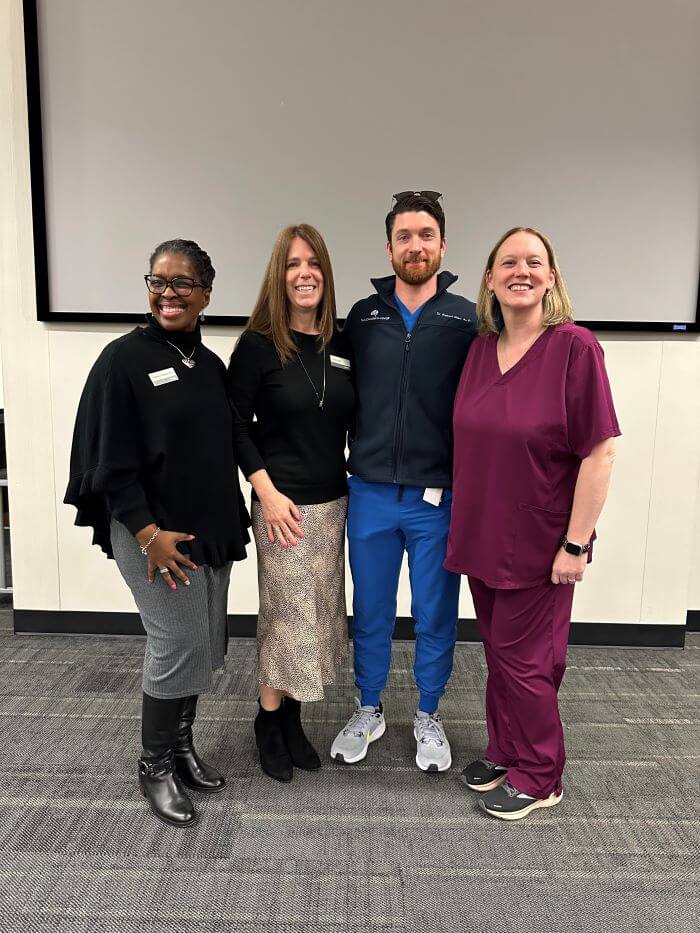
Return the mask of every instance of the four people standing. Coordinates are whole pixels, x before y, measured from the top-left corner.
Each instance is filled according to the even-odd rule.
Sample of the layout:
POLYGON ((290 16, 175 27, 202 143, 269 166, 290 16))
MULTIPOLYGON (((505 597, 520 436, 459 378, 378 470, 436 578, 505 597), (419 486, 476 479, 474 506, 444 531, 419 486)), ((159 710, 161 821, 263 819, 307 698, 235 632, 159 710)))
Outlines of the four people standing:
POLYGON ((389 673, 400 567, 407 551, 416 634, 414 671, 419 695, 414 724, 416 763, 423 771, 446 771, 453 758, 437 706, 453 667, 460 575, 467 573, 489 668, 486 703, 489 742, 484 757, 465 767, 463 779, 489 814, 511 820, 560 801, 564 746, 556 696, 564 671, 574 582, 582 578, 609 481, 617 424, 600 346, 590 332, 573 324, 572 308, 550 242, 532 228, 513 228, 498 241, 487 261, 477 306, 448 291, 457 276, 439 270, 445 250, 445 220, 437 191, 399 193, 386 219, 387 254, 396 275, 374 280, 375 294, 355 305, 339 335, 330 258, 319 232, 306 224, 284 228, 276 242, 253 313, 224 373, 223 363, 202 345, 198 319, 209 302, 214 273, 208 256, 192 241, 172 240, 155 248, 147 281, 151 312, 147 325, 109 344, 90 373, 78 411, 66 501, 78 507, 77 524, 94 526, 94 541, 115 559, 137 603, 147 633, 139 784, 157 816, 174 826, 190 825, 197 817, 185 787, 211 794, 224 788, 224 778, 196 754, 191 739, 198 694, 208 689, 226 651, 226 593, 232 561, 245 557, 247 516, 238 485, 237 462, 253 486, 252 510, 259 579, 258 659, 259 707, 254 728, 262 769, 272 778, 288 782, 295 767, 313 771, 322 765, 301 724, 301 703, 322 699, 347 650, 344 568, 345 513, 352 575, 356 709, 331 746, 331 758, 350 764, 361 760, 386 728, 381 696, 389 673), (346 480, 345 447, 349 433, 351 478, 346 480))

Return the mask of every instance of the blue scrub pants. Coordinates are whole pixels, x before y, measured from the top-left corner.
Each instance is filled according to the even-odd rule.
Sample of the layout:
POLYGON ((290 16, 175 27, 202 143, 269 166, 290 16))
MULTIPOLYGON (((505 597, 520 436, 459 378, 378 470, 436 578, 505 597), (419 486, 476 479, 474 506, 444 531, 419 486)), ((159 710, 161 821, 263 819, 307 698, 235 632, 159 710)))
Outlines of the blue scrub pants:
POLYGON ((438 507, 423 501, 424 487, 366 482, 353 475, 349 480, 348 527, 349 557, 354 586, 353 605, 353 630, 355 682, 360 692, 362 705, 379 706, 381 693, 386 685, 391 661, 391 645, 396 616, 398 583, 404 548, 407 552, 412 598, 411 611, 416 623, 414 673, 420 694, 419 709, 428 713, 435 712, 452 670, 459 596, 460 576, 445 570, 442 565, 445 558, 451 510, 451 492, 445 489, 438 507))

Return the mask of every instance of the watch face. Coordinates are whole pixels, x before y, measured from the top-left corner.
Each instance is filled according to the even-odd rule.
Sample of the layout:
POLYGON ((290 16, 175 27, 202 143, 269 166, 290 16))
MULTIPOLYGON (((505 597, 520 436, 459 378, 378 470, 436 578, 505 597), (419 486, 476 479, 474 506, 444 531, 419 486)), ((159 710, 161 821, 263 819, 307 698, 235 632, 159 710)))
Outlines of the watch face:
POLYGON ((572 543, 567 541, 564 547, 566 552, 575 556, 581 556, 583 550, 582 546, 578 545, 572 543))

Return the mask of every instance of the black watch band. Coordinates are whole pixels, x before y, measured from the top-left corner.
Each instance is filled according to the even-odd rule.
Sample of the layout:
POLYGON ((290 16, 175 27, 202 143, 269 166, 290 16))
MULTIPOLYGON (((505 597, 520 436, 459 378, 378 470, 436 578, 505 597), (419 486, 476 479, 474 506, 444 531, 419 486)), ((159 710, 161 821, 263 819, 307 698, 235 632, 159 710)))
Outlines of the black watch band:
POLYGON ((583 545, 576 544, 569 541, 565 534, 562 539, 561 545, 566 552, 575 556, 580 556, 583 554, 588 552, 590 548, 590 543, 583 545))

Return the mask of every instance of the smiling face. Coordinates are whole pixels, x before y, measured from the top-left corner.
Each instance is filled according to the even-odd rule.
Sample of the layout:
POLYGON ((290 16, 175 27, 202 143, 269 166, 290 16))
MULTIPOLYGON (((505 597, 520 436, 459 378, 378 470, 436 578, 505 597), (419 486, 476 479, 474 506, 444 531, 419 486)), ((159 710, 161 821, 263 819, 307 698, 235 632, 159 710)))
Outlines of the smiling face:
POLYGON ((511 235, 502 243, 497 252, 491 269, 486 273, 486 286, 494 292, 502 309, 517 311, 530 311, 538 308, 542 312, 542 302, 546 292, 554 286, 555 274, 550 265, 547 249, 539 237, 524 231, 520 231, 511 235))
POLYGON ((445 242, 440 235, 440 228, 436 219, 425 211, 408 211, 396 215, 392 231, 391 242, 387 244, 387 254, 398 277, 408 285, 423 285, 435 275, 440 267, 442 258, 445 252, 445 242))
MULTIPOLYGON (((194 331, 198 316, 209 304, 211 289, 195 286, 189 296, 176 295, 171 284, 161 295, 148 292, 149 306, 155 320, 167 331, 194 331)), ((177 253, 162 253, 154 259, 150 274, 168 280, 182 278, 197 283, 198 279, 194 266, 187 256, 177 253)))
POLYGON ((291 241, 287 254, 285 278, 285 286, 289 312, 298 312, 307 313, 311 311, 317 311, 322 300, 324 288, 324 279, 319 261, 310 245, 302 237, 296 236, 291 241))

